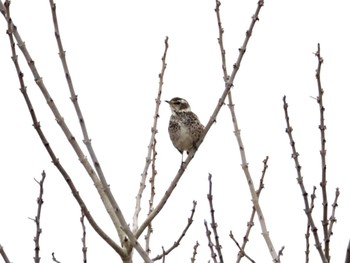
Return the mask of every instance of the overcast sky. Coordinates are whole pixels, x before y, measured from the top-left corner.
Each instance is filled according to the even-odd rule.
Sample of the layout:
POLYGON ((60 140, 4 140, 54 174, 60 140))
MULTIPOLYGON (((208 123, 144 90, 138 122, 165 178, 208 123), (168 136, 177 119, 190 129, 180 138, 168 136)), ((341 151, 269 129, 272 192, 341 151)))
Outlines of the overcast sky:
MULTIPOLYGON (((285 124, 282 97, 286 94, 295 139, 307 191, 311 193, 313 185, 317 186, 315 220, 322 237, 321 213, 322 209, 319 118, 315 72, 317 60, 314 54, 319 42, 324 62, 321 75, 324 92, 329 209, 334 200, 335 187, 341 188, 331 244, 332 262, 343 262, 350 235, 350 201, 349 156, 350 143, 348 118, 349 110, 349 16, 350 4, 347 0, 332 1, 316 0, 302 1, 269 0, 265 2, 234 84, 233 97, 251 174, 257 188, 263 167, 262 160, 269 155, 269 164, 260 201, 270 235, 276 250, 285 246, 282 262, 304 262, 306 220, 303 200, 297 181, 285 124)), ((222 74, 214 0, 96 1, 80 1, 56 0, 61 35, 73 81, 92 141, 109 184, 127 220, 131 223, 140 178, 145 162, 152 124, 165 36, 170 38, 162 100, 168 100, 176 96, 186 98, 203 124, 207 123, 224 89, 222 74)), ((35 223, 27 218, 35 216, 38 187, 33 178, 39 179, 44 169, 47 174, 42 215, 41 257, 43 262, 50 262, 52 251, 61 262, 82 262, 80 210, 64 180, 52 163, 32 125, 31 119, 22 96, 12 61, 5 21, 2 17, 0 24, 0 107, 2 126, 0 139, 2 167, 0 186, 0 241, 12 262, 28 262, 34 254, 35 223)), ((186 225, 194 199, 198 201, 194 222, 179 248, 167 257, 166 262, 190 262, 193 246, 197 240, 200 244, 196 262, 208 262, 210 257, 203 220, 210 220, 208 201, 208 173, 212 173, 215 212, 225 260, 233 263, 238 251, 229 236, 229 230, 241 242, 250 216, 252 204, 248 186, 241 168, 241 162, 229 111, 225 105, 164 209, 154 221, 154 232, 151 242, 152 256, 161 253, 161 246, 170 247, 186 225)), ((86 153, 78 121, 72 104, 58 55, 48 1, 12 0, 12 17, 50 93, 74 135, 86 153)), ((42 127, 61 162, 70 174, 96 220, 113 238, 118 239, 93 185, 57 124, 24 61, 22 54, 18 51, 26 85, 42 127)), ((257 0, 223 1, 221 6, 228 71, 231 72, 257 4, 257 0)), ((178 171, 181 156, 169 140, 167 129, 170 112, 167 103, 161 103, 157 138, 157 159, 156 204, 178 171)), ((119 257, 98 237, 87 223, 88 262, 120 262, 119 257)), ((272 262, 262 235, 259 222, 255 221, 246 252, 257 262, 272 262)), ((311 262, 321 262, 311 237, 311 262)), ((142 208, 142 219, 148 209, 149 189, 148 185, 142 208)), ((143 262, 136 255, 135 262, 143 262)))

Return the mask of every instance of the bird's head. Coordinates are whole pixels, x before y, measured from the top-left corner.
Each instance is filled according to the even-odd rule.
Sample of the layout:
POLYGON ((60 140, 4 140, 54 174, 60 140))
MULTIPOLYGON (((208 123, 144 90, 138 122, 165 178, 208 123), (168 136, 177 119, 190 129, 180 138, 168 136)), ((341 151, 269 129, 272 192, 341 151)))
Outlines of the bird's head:
POLYGON ((184 99, 177 97, 176 97, 168 101, 166 100, 167 103, 169 103, 171 110, 173 114, 180 112, 187 112, 191 111, 191 109, 189 103, 184 99))

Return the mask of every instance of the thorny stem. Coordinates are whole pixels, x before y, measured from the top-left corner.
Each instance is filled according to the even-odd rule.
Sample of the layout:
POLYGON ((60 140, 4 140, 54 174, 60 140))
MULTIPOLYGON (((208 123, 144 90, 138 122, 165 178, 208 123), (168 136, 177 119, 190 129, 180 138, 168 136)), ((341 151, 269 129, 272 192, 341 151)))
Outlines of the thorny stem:
POLYGON ((197 251, 199 244, 197 240, 196 243, 193 248, 193 254, 191 259, 191 263, 195 263, 195 259, 197 258, 195 258, 197 254, 197 251))
POLYGON ((204 223, 206 230, 206 234, 208 241, 208 245, 211 252, 211 258, 213 259, 214 263, 218 263, 216 258, 217 256, 215 252, 213 246, 214 248, 214 245, 211 239, 211 233, 208 227, 207 222, 205 219, 204 223))
POLYGON ((288 105, 286 101, 286 96, 284 96, 283 99, 283 106, 285 114, 285 118, 287 126, 286 131, 288 135, 290 143, 292 150, 292 158, 294 159, 296 171, 297 171, 297 180, 300 187, 304 202, 305 210, 304 210, 311 228, 315 241, 315 245, 319 253, 323 263, 328 263, 328 261, 323 251, 322 250, 322 245, 319 238, 317 231, 317 228, 314 222, 312 215, 310 206, 308 200, 308 194, 305 189, 304 183, 303 182, 303 178, 301 174, 301 165, 299 164, 299 160, 298 158, 299 154, 296 150, 295 142, 293 138, 292 133, 293 130, 290 124, 288 113, 288 105))

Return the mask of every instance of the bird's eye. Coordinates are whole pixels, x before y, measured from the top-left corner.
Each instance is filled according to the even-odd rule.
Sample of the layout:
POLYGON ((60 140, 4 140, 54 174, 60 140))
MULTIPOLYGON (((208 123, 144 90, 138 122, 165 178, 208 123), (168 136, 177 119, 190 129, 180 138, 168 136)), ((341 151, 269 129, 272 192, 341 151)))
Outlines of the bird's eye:
POLYGON ((179 101, 175 101, 174 104, 179 105, 181 103, 179 101))

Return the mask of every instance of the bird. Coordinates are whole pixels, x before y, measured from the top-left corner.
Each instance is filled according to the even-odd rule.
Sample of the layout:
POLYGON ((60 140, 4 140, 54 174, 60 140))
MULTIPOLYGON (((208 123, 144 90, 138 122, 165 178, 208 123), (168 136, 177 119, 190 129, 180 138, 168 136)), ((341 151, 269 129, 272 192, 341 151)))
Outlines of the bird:
POLYGON ((169 135, 172 142, 174 146, 182 155, 182 164, 183 162, 183 153, 185 152, 188 154, 190 150, 196 146, 196 144, 204 132, 204 128, 196 114, 192 112, 189 103, 185 99, 177 97, 173 97, 170 101, 165 100, 169 105, 172 113, 170 119, 168 129, 169 135))

